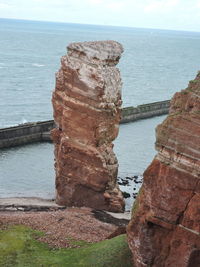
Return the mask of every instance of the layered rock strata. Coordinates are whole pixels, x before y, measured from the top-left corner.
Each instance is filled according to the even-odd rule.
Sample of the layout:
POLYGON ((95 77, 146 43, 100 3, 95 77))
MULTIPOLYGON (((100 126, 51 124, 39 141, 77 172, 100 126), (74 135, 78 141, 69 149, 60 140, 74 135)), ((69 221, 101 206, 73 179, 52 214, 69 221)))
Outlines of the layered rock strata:
POLYGON ((112 41, 100 41, 94 42, 73 43, 68 46, 68 51, 67 55, 62 57, 61 62, 61 67, 56 76, 56 86, 52 100, 54 111, 54 118, 57 126, 52 132, 52 136, 55 146, 56 193, 56 202, 61 205, 74 206, 86 206, 98 209, 102 209, 119 212, 124 211, 124 202, 122 194, 117 184, 117 178, 118 164, 117 159, 113 151, 113 146, 112 141, 117 137, 119 128, 119 123, 121 115, 121 84, 120 72, 115 66, 118 62, 123 51, 122 47, 119 43, 112 41))
POLYGON ((138 197, 134 204, 132 218, 127 229, 129 245, 132 251, 133 257, 133 266, 137 267, 142 266, 148 266, 161 267, 165 266, 176 267, 192 267, 200 266, 200 72, 195 80, 191 81, 187 89, 175 94, 171 101, 170 112, 167 118, 156 128, 156 148, 158 152, 153 161, 144 173, 144 182, 138 197))

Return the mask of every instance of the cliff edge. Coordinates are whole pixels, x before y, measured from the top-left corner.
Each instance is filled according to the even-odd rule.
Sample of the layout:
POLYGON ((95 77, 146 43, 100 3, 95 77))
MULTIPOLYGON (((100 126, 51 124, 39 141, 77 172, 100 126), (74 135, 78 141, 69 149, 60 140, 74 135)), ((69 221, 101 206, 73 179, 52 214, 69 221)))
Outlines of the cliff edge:
POLYGON ((168 266, 185 267, 200 266, 200 72, 197 77, 189 83, 188 88, 180 92, 175 94, 171 101, 169 116, 156 128, 156 148, 158 152, 153 161, 144 173, 144 182, 133 208, 132 218, 127 229, 129 245, 132 251, 134 267, 145 266, 163 267, 168 266))

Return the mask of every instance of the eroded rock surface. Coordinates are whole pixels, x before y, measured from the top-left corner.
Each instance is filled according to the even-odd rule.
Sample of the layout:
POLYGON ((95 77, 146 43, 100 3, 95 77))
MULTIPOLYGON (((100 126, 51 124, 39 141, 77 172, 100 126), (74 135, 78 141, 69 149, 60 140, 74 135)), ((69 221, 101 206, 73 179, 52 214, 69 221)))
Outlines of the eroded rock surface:
POLYGON ((118 165, 117 159, 113 151, 113 146, 112 141, 118 136, 119 123, 121 115, 121 83, 120 72, 115 66, 118 62, 123 51, 122 47, 119 43, 112 41, 101 41, 97 42, 93 42, 73 43, 68 46, 68 54, 61 59, 61 66, 56 78, 56 88, 53 94, 53 99, 54 117, 57 127, 51 132, 55 147, 56 192, 57 190, 56 201, 59 205, 76 206, 86 206, 98 209, 102 209, 119 212, 124 211, 124 201, 116 181, 117 177, 118 165))
POLYGON ((166 266, 175 267, 192 267, 200 266, 200 72, 195 80, 191 81, 187 89, 175 94, 171 102, 170 113, 163 123, 158 126, 156 130, 156 148, 158 153, 153 161, 144 173, 144 182, 133 209, 132 218, 127 230, 129 245, 132 251, 133 255, 134 266, 148 266, 161 267, 166 266))

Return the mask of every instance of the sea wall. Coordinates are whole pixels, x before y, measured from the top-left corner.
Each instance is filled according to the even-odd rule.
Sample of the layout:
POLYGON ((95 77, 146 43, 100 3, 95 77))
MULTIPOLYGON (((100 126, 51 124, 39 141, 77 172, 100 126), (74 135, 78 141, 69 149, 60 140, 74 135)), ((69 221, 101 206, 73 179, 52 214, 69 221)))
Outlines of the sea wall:
POLYGON ((44 141, 49 141, 50 137, 49 133, 52 128, 53 128, 54 122, 53 120, 49 120, 49 121, 21 124, 17 126, 6 128, 0 129, 0 148, 12 147, 29 143, 44 141))
POLYGON ((136 107, 127 107, 122 109, 122 116, 121 123, 126 123, 134 121, 141 119, 144 119, 152 117, 161 115, 168 114, 169 110, 170 101, 168 100, 164 101, 163 101, 151 103, 147 104, 139 105, 136 107))
MULTIPOLYGON (((5 128, 0 129, 0 148, 6 148, 36 142, 51 141, 49 132, 53 128, 54 124, 53 119, 48 121, 38 122, 22 124, 13 127, 5 128)), ((169 108, 169 100, 165 100, 167 101, 163 101, 146 104, 135 107, 127 107, 122 109, 122 116, 121 123, 126 123, 131 122, 142 119, 146 119, 151 117, 163 115, 168 114, 169 108)))

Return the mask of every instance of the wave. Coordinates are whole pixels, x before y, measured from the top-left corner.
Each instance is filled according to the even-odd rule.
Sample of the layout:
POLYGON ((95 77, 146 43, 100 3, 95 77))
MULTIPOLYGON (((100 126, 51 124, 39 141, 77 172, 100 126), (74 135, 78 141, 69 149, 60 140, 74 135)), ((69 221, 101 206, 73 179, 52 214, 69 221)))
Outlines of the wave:
POLYGON ((33 63, 32 66, 39 67, 44 67, 46 65, 43 64, 33 63))
POLYGON ((20 123, 20 124, 24 124, 28 122, 24 117, 21 122, 20 123))

